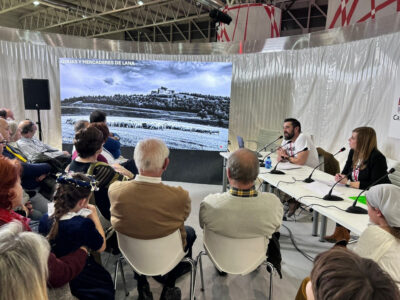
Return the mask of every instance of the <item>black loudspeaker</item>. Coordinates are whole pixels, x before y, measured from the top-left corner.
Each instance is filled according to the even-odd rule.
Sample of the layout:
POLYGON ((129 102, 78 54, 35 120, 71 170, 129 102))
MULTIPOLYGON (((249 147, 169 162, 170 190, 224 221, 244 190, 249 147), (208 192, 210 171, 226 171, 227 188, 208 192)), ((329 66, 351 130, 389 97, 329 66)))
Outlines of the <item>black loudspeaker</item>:
POLYGON ((50 104, 49 79, 23 79, 24 102, 26 110, 51 110, 50 104))

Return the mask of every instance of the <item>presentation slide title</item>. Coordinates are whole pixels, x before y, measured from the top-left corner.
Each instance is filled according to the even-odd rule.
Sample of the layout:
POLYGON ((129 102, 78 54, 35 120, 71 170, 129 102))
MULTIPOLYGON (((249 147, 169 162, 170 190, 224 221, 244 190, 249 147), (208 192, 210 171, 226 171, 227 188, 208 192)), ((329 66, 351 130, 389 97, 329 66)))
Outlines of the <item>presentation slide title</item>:
POLYGON ((85 59, 62 59, 62 63, 67 64, 79 64, 98 65, 114 65, 127 66, 131 66, 135 65, 135 61, 129 60, 103 60, 85 59))

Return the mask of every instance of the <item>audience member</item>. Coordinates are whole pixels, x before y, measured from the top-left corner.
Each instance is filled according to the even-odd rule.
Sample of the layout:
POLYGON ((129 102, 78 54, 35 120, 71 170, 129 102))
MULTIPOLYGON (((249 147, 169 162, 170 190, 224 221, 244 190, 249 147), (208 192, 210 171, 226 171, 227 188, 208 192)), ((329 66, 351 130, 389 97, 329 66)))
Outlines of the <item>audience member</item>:
MULTIPOLYGON (((16 160, 11 160, 4 157, 0 157, 0 179, 0 226, 15 221, 21 222, 22 225, 26 231, 31 231, 29 224, 29 219, 14 212, 13 208, 21 206, 22 198, 22 188, 20 184, 20 163, 16 160)), ((87 249, 79 249, 70 254, 59 258, 56 258, 55 254, 50 254, 48 261, 49 273, 48 284, 52 287, 60 287, 66 284, 81 272, 85 264, 87 253, 87 249)), ((15 300, 19 298, 11 298, 15 300)), ((3 270, 0 266, 0 271, 3 270)))
MULTIPOLYGON (((191 256, 192 246, 196 238, 195 230, 188 226, 184 226, 184 222, 190 214, 191 203, 188 192, 179 187, 174 187, 163 184, 161 178, 169 163, 169 150, 162 140, 154 139, 147 139, 139 142, 134 151, 134 159, 139 170, 139 174, 134 180, 126 182, 114 182, 109 189, 109 194, 111 201, 111 222, 116 231, 131 237, 141 239, 154 239, 164 237, 180 229, 183 249, 191 256)), ((185 270, 185 263, 181 263, 163 278, 164 286, 160 299, 181 299, 181 290, 175 286, 175 281, 185 270)), ((146 276, 135 274, 138 284, 139 299, 153 299, 146 276)))
POLYGON ((85 120, 78 120, 74 125, 74 131, 75 133, 82 129, 87 128, 89 124, 89 121, 85 120))
MULTIPOLYGON (((349 140, 350 151, 345 166, 340 174, 336 174, 335 180, 354 188, 361 189, 365 189, 381 177, 383 177, 377 184, 390 183, 389 177, 384 175, 387 174, 387 165, 385 156, 377 149, 377 137, 374 129, 370 127, 360 127, 353 130, 352 134, 349 140)), ((339 224, 337 224, 334 232, 332 235, 324 237, 328 242, 334 243, 340 240, 349 240, 350 236, 350 231, 339 224)))
POLYGON ((366 194, 369 218, 372 224, 362 233, 354 249, 361 257, 369 258, 373 260, 396 281, 399 288, 400 289, 400 200, 400 187, 390 184, 382 184, 372 187, 366 194))
MULTIPOLYGON (((88 203, 91 194, 96 188, 96 184, 94 180, 82 174, 76 174, 59 176, 57 180, 57 186, 54 198, 54 212, 44 216, 40 222, 39 230, 42 234, 46 234, 52 247, 52 252, 58 257, 66 255, 84 246, 94 251, 100 252, 104 251, 106 244, 105 235, 98 216, 96 208, 88 203)), ((112 279, 109 273, 100 265, 96 263, 92 256, 89 256, 85 266, 81 273, 70 282, 70 285, 72 294, 80 299, 114 299, 114 289, 112 279)))
POLYGON ((99 154, 98 159, 100 162, 99 157, 101 156, 105 157, 109 165, 111 165, 116 171, 125 175, 129 177, 133 174, 136 175, 138 174, 138 171, 133 159, 130 159, 120 164, 116 162, 112 155, 109 151, 104 148, 104 145, 109 137, 109 130, 106 124, 101 122, 93 122, 95 123, 91 123, 88 127, 94 127, 100 130, 103 134, 104 139, 103 142, 103 146, 101 154, 99 154))
POLYGON ((14 114, 11 109, 5 108, 1 108, 0 111, 0 117, 4 114, 3 111, 5 111, 5 113, 6 113, 4 117, 1 117, 7 120, 15 120, 14 118, 14 114))
POLYGON ((49 257, 49 251, 50 247, 45 238, 35 233, 23 231, 23 226, 18 222, 11 222, 0 227, 0 299, 7 299, 29 300, 34 299, 48 299, 47 292, 46 283, 48 272, 47 262, 49 257))
POLYGON ((16 142, 21 138, 21 131, 19 127, 17 122, 13 120, 9 120, 8 123, 9 127, 10 137, 9 144, 14 147, 18 147, 16 142))
POLYGON ((271 239, 273 234, 279 231, 282 222, 283 208, 279 198, 273 194, 269 193, 260 193, 256 191, 254 184, 259 172, 259 164, 258 159, 254 152, 243 148, 232 153, 229 158, 227 164, 227 175, 231 189, 228 192, 208 195, 201 203, 199 218, 201 228, 207 227, 207 229, 222 235, 234 238, 250 238, 264 235, 267 239, 271 239))
POLYGON ((392 278, 384 271, 373 260, 361 257, 347 249, 340 247, 336 247, 317 256, 314 262, 314 266, 311 272, 311 277, 305 286, 305 298, 304 291, 297 294, 296 300, 300 299, 317 300, 396 300, 400 299, 400 294, 392 278))
POLYGON ((89 127, 93 127, 101 131, 103 135, 103 145, 102 152, 98 155, 105 158, 104 159, 107 161, 104 161, 110 165, 116 164, 115 163, 115 159, 114 157, 104 146, 108 139, 110 133, 108 128, 106 124, 102 122, 94 122, 87 126, 89 127))
MULTIPOLYGON (((118 159, 119 158, 121 154, 120 147, 121 147, 120 142, 119 143, 120 138, 117 134, 111 133, 109 133, 109 137, 104 145, 104 149, 105 148, 113 155, 114 159, 118 159)), ((106 114, 102 111, 98 110, 94 110, 90 115, 90 123, 101 122, 107 124, 106 119, 106 114)))
MULTIPOLYGON (((80 120, 76 122, 74 126, 74 130, 75 134, 82 129, 86 128, 88 127, 90 123, 86 120, 80 120)), ((101 162, 108 163, 107 159, 101 154, 99 154, 97 158, 98 161, 101 162)), ((72 160, 76 159, 77 155, 78 157, 78 153, 76 150, 74 145, 73 147, 72 156, 72 160)), ((105 138, 105 141, 108 137, 108 134, 105 138)))
POLYGON ((50 157, 54 158, 60 156, 71 156, 67 151, 61 151, 46 144, 34 137, 37 131, 37 127, 35 123, 29 120, 24 120, 19 125, 21 132, 22 137, 17 142, 19 148, 29 160, 33 160, 35 156, 42 153, 50 157))
POLYGON ((7 113, 4 109, 0 109, 0 118, 5 119, 7 118, 7 113))
POLYGON ((117 172, 110 166, 102 162, 98 162, 97 159, 98 155, 102 152, 103 136, 102 131, 92 127, 90 128, 83 129, 75 135, 74 144, 78 153, 78 157, 72 161, 67 171, 78 172, 95 176, 98 182, 99 190, 94 192, 94 202, 99 209, 103 217, 110 221, 110 201, 108 195, 108 189, 111 183, 115 181, 127 180, 128 178, 117 172))

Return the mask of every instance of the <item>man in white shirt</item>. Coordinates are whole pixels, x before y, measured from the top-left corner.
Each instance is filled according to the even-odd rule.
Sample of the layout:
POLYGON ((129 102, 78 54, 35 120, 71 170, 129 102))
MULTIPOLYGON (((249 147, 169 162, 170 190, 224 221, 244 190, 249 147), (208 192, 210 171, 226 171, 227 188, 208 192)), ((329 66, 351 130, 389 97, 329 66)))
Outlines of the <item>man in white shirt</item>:
POLYGON ((294 164, 301 165, 306 165, 313 168, 317 166, 319 162, 318 155, 316 148, 314 144, 309 136, 301 132, 301 125, 299 121, 295 119, 291 118, 284 119, 283 131, 284 129, 284 139, 282 142, 282 147, 278 149, 277 153, 278 155, 278 161, 286 160, 294 164), (306 151, 300 152, 306 147, 309 149, 306 151))
MULTIPOLYGON (((286 118, 283 125, 284 137, 281 146, 277 151, 278 156, 277 161, 288 161, 291 163, 299 165, 306 165, 313 168, 319 164, 318 153, 314 144, 311 139, 311 137, 301 132, 301 124, 297 119, 291 118, 286 118), (301 151, 306 148, 309 150, 301 151)), ((278 192, 282 202, 287 202, 288 206, 286 206, 285 213, 286 217, 291 217, 299 207, 300 203, 291 198, 286 194, 282 192, 278 192)), ((284 219, 286 219, 285 215, 284 219)))

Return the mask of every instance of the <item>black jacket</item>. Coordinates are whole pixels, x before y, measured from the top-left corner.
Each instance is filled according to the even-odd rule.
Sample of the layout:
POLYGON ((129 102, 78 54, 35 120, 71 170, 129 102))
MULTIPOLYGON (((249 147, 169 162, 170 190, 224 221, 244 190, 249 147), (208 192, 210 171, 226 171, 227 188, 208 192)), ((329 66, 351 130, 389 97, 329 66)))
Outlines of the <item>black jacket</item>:
MULTIPOLYGON (((375 181, 381 177, 384 176, 387 171, 387 165, 385 156, 378 150, 374 149, 371 153, 369 158, 363 162, 367 165, 364 169, 360 170, 358 180, 360 183, 360 189, 364 189, 366 188, 375 181)), ((353 171, 353 164, 352 160, 354 151, 355 150, 351 149, 348 156, 344 169, 341 173, 347 175, 353 171)), ((382 179, 377 184, 391 183, 387 175, 382 179)), ((351 180, 351 173, 349 177, 351 180)))

